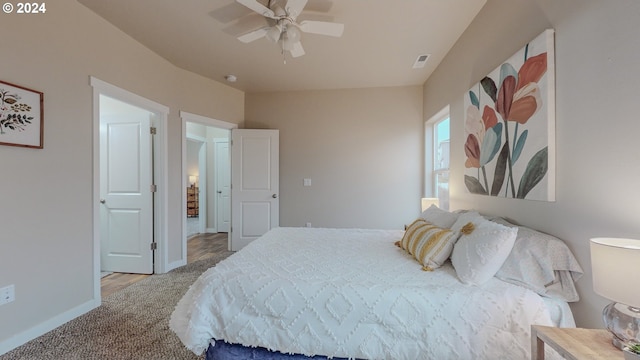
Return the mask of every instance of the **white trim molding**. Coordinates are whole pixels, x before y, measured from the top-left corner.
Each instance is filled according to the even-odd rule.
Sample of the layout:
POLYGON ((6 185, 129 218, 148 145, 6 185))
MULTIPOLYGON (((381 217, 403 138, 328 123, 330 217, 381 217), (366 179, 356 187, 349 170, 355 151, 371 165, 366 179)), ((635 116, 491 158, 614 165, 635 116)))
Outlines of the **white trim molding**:
POLYGON ((12 336, 0 343, 0 355, 4 354, 56 328, 100 306, 101 303, 100 299, 93 299, 58 315, 27 330, 12 336))

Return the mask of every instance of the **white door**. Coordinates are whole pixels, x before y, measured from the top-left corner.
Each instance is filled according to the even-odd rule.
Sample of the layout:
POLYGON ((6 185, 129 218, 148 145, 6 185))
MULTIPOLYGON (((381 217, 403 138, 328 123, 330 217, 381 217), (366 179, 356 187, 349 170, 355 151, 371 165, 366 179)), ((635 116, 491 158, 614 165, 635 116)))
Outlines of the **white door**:
POLYGON ((208 194, 207 190, 208 186, 207 171, 207 147, 206 142, 202 142, 198 154, 198 197, 198 231, 201 235, 207 232, 207 221, 208 215, 207 202, 208 194))
POLYGON ((279 226, 279 130, 264 130, 232 129, 231 160, 232 206, 231 251, 237 251, 272 228, 279 226))
POLYGON ((216 198, 217 232, 229 232, 231 215, 231 205, 230 201, 231 197, 231 192, 230 157, 228 139, 214 139, 215 149, 215 163, 216 185, 216 198))
POLYGON ((151 248, 153 240, 153 195, 151 189, 153 179, 151 127, 150 113, 143 113, 124 116, 101 116, 100 125, 100 207, 101 263, 102 271, 153 274, 153 252, 151 248))

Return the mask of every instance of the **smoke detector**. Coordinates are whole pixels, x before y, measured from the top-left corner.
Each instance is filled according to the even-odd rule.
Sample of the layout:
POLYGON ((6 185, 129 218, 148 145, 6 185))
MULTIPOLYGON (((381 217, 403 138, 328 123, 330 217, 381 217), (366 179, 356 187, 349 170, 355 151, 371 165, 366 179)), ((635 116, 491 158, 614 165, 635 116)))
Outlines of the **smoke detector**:
POLYGON ((237 77, 235 75, 229 74, 224 77, 227 82, 229 82, 233 83, 237 81, 237 77))

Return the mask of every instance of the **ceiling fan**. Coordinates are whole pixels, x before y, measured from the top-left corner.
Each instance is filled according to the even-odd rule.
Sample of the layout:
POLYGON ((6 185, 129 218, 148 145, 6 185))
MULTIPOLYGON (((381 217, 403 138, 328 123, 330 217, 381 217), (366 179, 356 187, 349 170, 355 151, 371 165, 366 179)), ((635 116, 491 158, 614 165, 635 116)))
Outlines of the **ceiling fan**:
POLYGON ((264 37, 280 45, 282 52, 289 51, 292 57, 298 57, 306 54, 301 43, 301 32, 338 37, 342 35, 344 28, 343 24, 320 21, 315 21, 305 20, 298 23, 296 19, 307 4, 307 0, 269 0, 266 7, 256 0, 235 0, 239 3, 259 14, 265 17, 270 25, 246 33, 238 37, 241 42, 248 43, 264 37))

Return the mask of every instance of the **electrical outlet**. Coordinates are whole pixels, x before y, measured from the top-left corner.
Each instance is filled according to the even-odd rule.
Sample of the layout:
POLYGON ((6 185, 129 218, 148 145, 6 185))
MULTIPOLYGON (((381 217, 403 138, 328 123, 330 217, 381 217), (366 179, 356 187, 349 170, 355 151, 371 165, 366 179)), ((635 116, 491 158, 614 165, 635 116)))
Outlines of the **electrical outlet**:
POLYGON ((15 286, 13 285, 9 285, 0 289, 0 305, 3 305, 14 301, 15 299, 15 286))
POLYGON ((306 225, 306 227, 310 228, 311 227, 311 223, 309 222, 307 222, 306 225))

